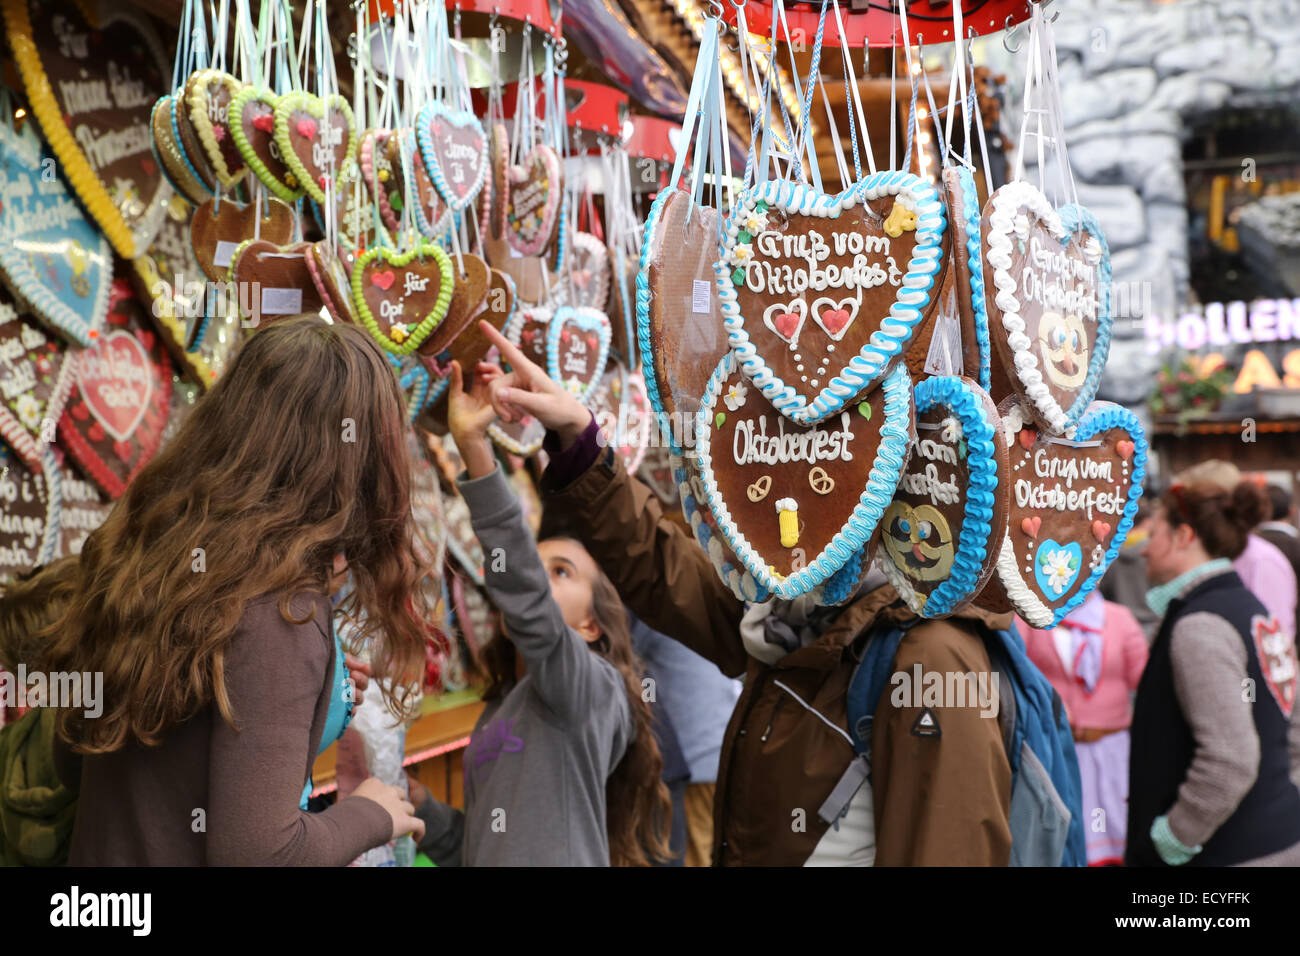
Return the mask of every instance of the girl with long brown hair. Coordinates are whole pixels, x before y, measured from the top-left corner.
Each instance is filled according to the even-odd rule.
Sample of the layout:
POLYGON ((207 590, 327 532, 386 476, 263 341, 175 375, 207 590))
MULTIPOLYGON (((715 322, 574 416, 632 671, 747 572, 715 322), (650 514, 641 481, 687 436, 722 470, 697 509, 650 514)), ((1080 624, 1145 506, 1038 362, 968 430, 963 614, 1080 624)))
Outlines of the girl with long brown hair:
POLYGON ((421 847, 438 865, 646 865, 669 857, 667 838, 672 806, 660 777, 663 762, 653 735, 651 712, 643 696, 641 669, 631 644, 626 611, 612 584, 581 545, 568 538, 552 538, 534 546, 518 501, 497 465, 486 431, 495 414, 487 396, 490 367, 466 393, 460 366, 453 363, 449 395, 449 426, 464 459, 468 477, 458 483, 484 551, 487 590, 504 617, 506 634, 484 650, 491 681, 485 708, 464 755, 466 809, 463 814, 426 796, 419 811, 428 828, 421 847))
POLYGON ((59 713, 61 775, 81 791, 70 861, 74 864, 345 864, 366 849, 423 828, 398 790, 372 779, 322 814, 306 814, 303 797, 315 756, 341 732, 349 696, 329 598, 346 568, 354 585, 342 609, 365 621, 363 637, 381 633, 372 659, 376 675, 393 677, 385 692, 391 710, 410 715, 417 703, 403 678, 422 669, 428 614, 420 602, 421 567, 413 547, 408 454, 399 388, 383 353, 362 330, 310 318, 280 322, 256 333, 190 415, 170 444, 134 479, 104 524, 84 542, 67 611, 50 627, 42 664, 47 670, 103 673, 103 714, 94 720, 72 710, 59 713))

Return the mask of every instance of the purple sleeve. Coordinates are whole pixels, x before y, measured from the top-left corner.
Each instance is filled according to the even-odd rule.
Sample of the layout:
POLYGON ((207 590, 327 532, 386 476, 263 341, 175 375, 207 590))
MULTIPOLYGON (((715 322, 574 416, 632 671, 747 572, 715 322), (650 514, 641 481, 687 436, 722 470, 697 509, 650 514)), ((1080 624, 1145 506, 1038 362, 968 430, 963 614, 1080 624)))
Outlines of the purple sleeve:
POLYGON ((564 488, 585 473, 599 457, 601 446, 599 439, 599 430, 593 415, 586 428, 568 449, 561 451, 559 435, 548 429, 542 447, 550 458, 546 473, 547 485, 556 488, 564 488))

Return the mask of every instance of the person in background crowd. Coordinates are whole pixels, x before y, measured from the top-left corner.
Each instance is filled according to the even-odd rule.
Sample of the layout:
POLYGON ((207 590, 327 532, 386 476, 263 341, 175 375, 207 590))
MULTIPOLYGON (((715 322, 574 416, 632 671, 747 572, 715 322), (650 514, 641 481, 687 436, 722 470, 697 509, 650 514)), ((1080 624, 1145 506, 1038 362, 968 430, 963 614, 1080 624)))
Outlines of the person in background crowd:
POLYGON ((1247 589, 1232 563, 1246 549, 1249 533, 1269 510, 1265 493, 1254 483, 1240 482, 1230 491, 1207 482, 1174 485, 1160 498, 1145 551, 1151 587, 1149 602, 1163 617, 1137 692, 1132 728, 1127 863, 1131 865, 1300 865, 1300 792, 1290 778, 1288 749, 1297 745, 1292 719, 1297 681, 1296 646, 1261 601, 1247 589))
MULTIPOLYGON (((655 866, 672 867, 685 867, 688 848, 688 820, 686 799, 690 780, 690 768, 683 753, 679 738, 666 707, 653 705, 653 696, 650 700, 653 720, 652 728, 662 759, 661 779, 668 792, 671 803, 671 825, 668 837, 669 858, 655 862, 655 866)), ((631 638, 633 652, 637 653, 635 638, 631 638)), ((637 623, 635 617, 629 614, 629 624, 637 623)), ((643 672, 648 678, 651 672, 647 665, 643 672)))
MULTIPOLYGON (((1247 533, 1244 549, 1233 559, 1234 567, 1247 589, 1259 599, 1280 624, 1286 633, 1294 638, 1296 633, 1297 577, 1285 555, 1274 545, 1255 533, 1247 533)), ((1209 460, 1189 468, 1175 478, 1175 484, 1187 485, 1209 483, 1230 495, 1242 481, 1242 474, 1234 464, 1220 460, 1209 460)), ((1272 512, 1268 505, 1259 514, 1257 523, 1272 512)), ((1253 525, 1248 532, 1256 530, 1253 525)))
POLYGON ((1061 696, 1073 731, 1082 783, 1088 865, 1118 865, 1123 863, 1127 809, 1131 711, 1130 696, 1137 686, 1148 657, 1148 641, 1133 614, 1125 606, 1107 601, 1096 590, 1052 631, 1037 630, 1018 621, 1029 655, 1061 696))
POLYGON ((680 526, 666 517, 651 490, 628 474, 600 433, 590 412, 486 322, 480 325, 513 371, 494 377, 489 393, 497 414, 508 422, 529 414, 546 426, 550 463, 542 482, 544 504, 561 526, 574 528, 636 614, 656 630, 682 642, 730 676, 746 674, 745 685, 729 723, 720 753, 712 855, 714 865, 1007 865, 1011 856, 1011 770, 999 722, 977 705, 928 707, 894 703, 883 693, 872 723, 873 752, 869 780, 848 729, 847 690, 862 651, 872 637, 901 627, 907 629, 893 659, 894 670, 988 675, 992 669, 981 629, 1008 629, 1012 616, 969 607, 944 620, 917 620, 879 572, 872 572, 845 607, 821 607, 810 598, 745 605, 715 575, 708 556, 680 526))
MULTIPOLYGON (((312 760, 342 731, 349 693, 342 650, 332 630, 330 598, 346 562, 355 586, 349 605, 385 636, 374 674, 399 678, 423 668, 428 615, 417 586, 423 574, 415 552, 403 401, 390 365, 373 339, 357 327, 304 318, 274 323, 246 341, 223 376, 196 405, 173 440, 135 477, 102 526, 86 538, 66 612, 39 636, 41 670, 103 673, 103 713, 92 720, 74 708, 59 711, 56 756, 64 783, 81 788, 69 863, 76 865, 344 865, 364 850, 423 828, 401 790, 372 779, 319 815, 303 810, 312 760)), ((397 713, 411 714, 419 700, 403 695, 388 700, 397 713)))
POLYGON ((1277 485, 1271 484, 1265 488, 1270 500, 1271 510, 1270 519, 1260 524, 1255 533, 1260 537, 1277 547, 1286 557, 1300 582, 1300 534, 1295 523, 1295 509, 1291 493, 1277 485))
POLYGON ((487 429, 496 416, 486 396, 494 367, 481 366, 468 392, 459 363, 452 363, 447 422, 467 470, 457 483, 485 554, 505 554, 504 562, 487 561, 485 583, 490 598, 503 616, 505 635, 494 638, 481 654, 489 679, 484 708, 465 752, 465 811, 456 810, 429 797, 417 811, 428 827, 418 847, 440 866, 568 865, 574 866, 645 865, 671 857, 666 835, 672 818, 668 792, 661 779, 662 760, 652 729, 652 710, 642 696, 641 665, 631 648, 627 611, 611 583, 578 541, 555 537, 535 545, 518 500, 496 460, 487 429))
POLYGON ((646 664, 648 676, 654 679, 656 700, 671 720, 689 767, 689 779, 684 798, 688 840, 685 865, 700 867, 709 866, 713 842, 713 803, 720 753, 724 732, 741 690, 740 682, 727 677, 715 665, 680 643, 659 633, 635 617, 632 626, 632 639, 635 648, 646 664))
POLYGON ((1153 639, 1160 617, 1152 611, 1146 601, 1146 566, 1142 553, 1148 533, 1148 520, 1151 513, 1150 488, 1139 500, 1133 526, 1114 561, 1104 574, 1098 588, 1104 599, 1123 606, 1133 615, 1149 643, 1153 639))

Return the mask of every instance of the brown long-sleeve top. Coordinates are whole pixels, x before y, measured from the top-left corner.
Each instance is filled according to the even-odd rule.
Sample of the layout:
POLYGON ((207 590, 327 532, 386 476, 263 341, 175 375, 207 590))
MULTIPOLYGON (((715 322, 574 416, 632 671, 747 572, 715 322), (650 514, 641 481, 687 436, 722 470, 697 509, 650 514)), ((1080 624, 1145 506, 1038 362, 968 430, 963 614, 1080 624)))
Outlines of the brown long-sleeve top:
POLYGON ((80 797, 69 863, 78 865, 342 865, 391 837, 391 821, 385 810, 369 798, 350 797, 316 815, 299 810, 300 797, 319 746, 326 720, 335 659, 328 597, 304 594, 295 597, 290 610, 295 618, 311 615, 302 625, 286 621, 279 611, 279 595, 268 595, 249 603, 225 653, 225 680, 237 728, 229 726, 214 705, 169 731, 160 745, 148 748, 133 742, 115 753, 78 757, 61 741, 55 746, 60 775, 73 787, 80 781, 80 797))

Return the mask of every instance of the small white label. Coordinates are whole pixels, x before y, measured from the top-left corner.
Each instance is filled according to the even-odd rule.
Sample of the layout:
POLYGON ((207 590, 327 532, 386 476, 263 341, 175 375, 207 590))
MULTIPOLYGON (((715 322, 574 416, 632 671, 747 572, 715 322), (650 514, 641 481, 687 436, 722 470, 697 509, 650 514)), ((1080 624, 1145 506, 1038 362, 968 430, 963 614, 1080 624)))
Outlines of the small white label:
POLYGON ((213 260, 214 266, 226 268, 230 265, 235 251, 239 243, 227 241, 218 241, 213 260))
POLYGON ((302 313, 302 290, 297 288, 263 288, 261 296, 261 313, 269 315, 295 315, 302 313))
POLYGON ((711 282, 697 279, 693 281, 692 312, 698 314, 706 314, 710 312, 711 292, 711 282))
POLYGON ((964 374, 961 329, 955 309, 955 296, 950 293, 949 303, 954 309, 950 311, 941 308, 936 320, 924 368, 926 374, 943 376, 964 374))

